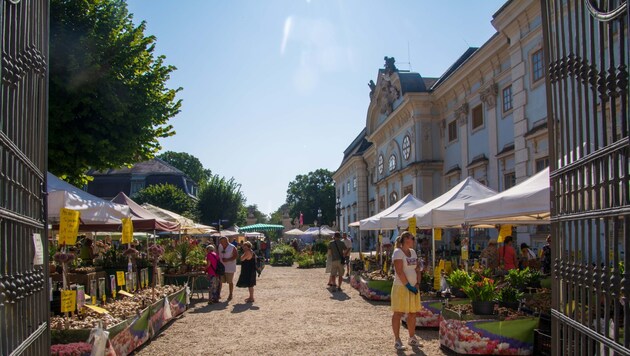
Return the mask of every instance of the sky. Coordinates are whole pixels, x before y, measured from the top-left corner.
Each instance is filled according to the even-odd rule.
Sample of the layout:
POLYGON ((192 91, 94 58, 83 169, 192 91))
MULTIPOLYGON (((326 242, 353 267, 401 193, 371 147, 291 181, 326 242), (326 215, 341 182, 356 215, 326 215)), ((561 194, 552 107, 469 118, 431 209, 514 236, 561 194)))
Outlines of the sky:
POLYGON ((416 71, 424 77, 439 77, 469 47, 480 47, 496 32, 491 23, 492 15, 504 4, 504 0, 379 1, 375 0, 126 0, 136 24, 146 20, 145 35, 156 35, 156 54, 166 56, 165 63, 177 67, 167 85, 171 88, 183 88, 176 98, 183 100, 181 112, 170 120, 177 134, 160 141, 164 151, 186 152, 198 158, 206 169, 240 183, 248 205, 255 204, 262 213, 271 214, 285 202, 288 184, 298 176, 323 168, 334 172, 340 165, 344 151, 365 126, 369 99, 369 80, 377 81, 378 70, 384 66, 384 56, 395 57, 398 69, 416 71))

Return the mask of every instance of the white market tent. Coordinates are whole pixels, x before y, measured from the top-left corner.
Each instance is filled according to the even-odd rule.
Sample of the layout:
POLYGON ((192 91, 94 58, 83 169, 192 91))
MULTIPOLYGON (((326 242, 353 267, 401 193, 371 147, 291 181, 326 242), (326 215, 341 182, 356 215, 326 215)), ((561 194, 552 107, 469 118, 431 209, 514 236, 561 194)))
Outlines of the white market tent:
POLYGON ((173 212, 153 205, 148 203, 145 203, 141 206, 158 217, 168 221, 174 222, 180 224, 180 230, 185 234, 197 235, 202 234, 206 234, 216 232, 216 229, 210 226, 195 223, 194 221, 190 219, 173 212))
POLYGON ((285 235, 298 236, 300 236, 304 234, 304 231, 296 228, 285 232, 284 233, 285 235))
POLYGON ((493 190, 480 183, 471 177, 467 178, 451 189, 447 192, 419 208, 406 214, 400 215, 400 226, 404 227, 408 226, 408 218, 414 216, 416 219, 416 226, 423 228, 433 228, 460 227, 464 220, 464 213, 465 203, 471 202, 489 197, 497 193, 493 190))
POLYGON ((365 219, 360 220, 359 226, 360 230, 395 230, 399 225, 399 215, 408 213, 424 206, 426 203, 418 199, 411 194, 407 194, 407 195, 386 209, 379 213, 365 219))
POLYGON ((313 235, 315 236, 320 234, 320 232, 322 236, 333 236, 335 232, 335 231, 331 229, 326 225, 322 225, 321 228, 316 226, 315 227, 311 227, 304 231, 302 235, 313 235))
POLYGON ((526 180, 511 188, 488 198, 465 204, 465 220, 469 225, 486 224, 495 224, 530 225, 550 224, 550 190, 549 169, 547 168, 526 180))
POLYGON ((108 230, 119 230, 119 226, 122 224, 121 219, 132 215, 128 206, 114 203, 94 196, 58 178, 49 172, 47 173, 48 209, 48 222, 54 225, 59 223, 61 208, 65 208, 80 211, 81 229, 108 230))

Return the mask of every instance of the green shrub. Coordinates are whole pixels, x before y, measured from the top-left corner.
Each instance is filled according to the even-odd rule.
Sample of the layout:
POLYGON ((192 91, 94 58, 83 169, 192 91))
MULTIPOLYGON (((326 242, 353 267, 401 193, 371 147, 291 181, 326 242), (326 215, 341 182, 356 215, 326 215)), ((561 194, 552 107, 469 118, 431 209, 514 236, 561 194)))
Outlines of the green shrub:
POLYGON ((504 302, 517 302, 521 299, 523 298, 524 293, 520 291, 513 287, 506 287, 501 289, 500 289, 498 293, 498 300, 504 302))
POLYGON ((472 283, 472 277, 465 270, 459 269, 455 270, 446 278, 448 283, 451 287, 458 288, 462 288, 467 286, 472 283))
POLYGON ((313 243, 312 249, 311 249, 313 253, 322 253, 326 254, 328 249, 328 246, 326 242, 321 241, 314 244, 313 243))
POLYGON ((527 268, 521 271, 516 269, 509 270, 507 274, 505 275, 505 279, 511 287, 518 289, 523 289, 527 285, 528 281, 528 277, 529 269, 527 268))
POLYGON ((271 254, 280 255, 295 255, 296 253, 295 249, 291 246, 287 244, 279 244, 281 245, 276 245, 271 252, 271 254))

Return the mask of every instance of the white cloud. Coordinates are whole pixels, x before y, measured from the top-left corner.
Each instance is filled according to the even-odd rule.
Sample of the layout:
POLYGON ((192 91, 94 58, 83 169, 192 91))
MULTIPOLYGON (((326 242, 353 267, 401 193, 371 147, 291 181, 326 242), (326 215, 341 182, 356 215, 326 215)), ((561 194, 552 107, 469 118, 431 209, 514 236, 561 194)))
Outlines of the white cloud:
POLYGON ((283 36, 281 46, 281 55, 284 55, 287 43, 290 36, 293 25, 293 20, 292 16, 288 16, 285 20, 283 31, 283 36))

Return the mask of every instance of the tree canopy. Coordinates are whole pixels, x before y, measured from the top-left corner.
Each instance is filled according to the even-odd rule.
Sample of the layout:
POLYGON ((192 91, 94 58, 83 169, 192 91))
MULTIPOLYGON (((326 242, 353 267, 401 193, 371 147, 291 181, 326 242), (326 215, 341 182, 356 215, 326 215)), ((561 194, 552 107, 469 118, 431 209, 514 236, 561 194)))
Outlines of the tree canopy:
POLYGON ((49 171, 78 186, 87 183, 86 171, 91 168, 99 170, 120 167, 153 158, 160 148, 158 139, 171 136, 175 133, 168 121, 180 111, 181 100, 176 100, 176 94, 180 89, 168 89, 166 83, 175 67, 164 64, 164 56, 154 56, 156 37, 144 35, 145 22, 135 27, 124 0, 50 0, 49 101, 49 171))
POLYGON ((258 209, 258 207, 255 203, 254 205, 248 205, 246 208, 249 215, 249 213, 253 214, 253 215, 256 220, 255 224, 256 223, 268 223, 269 221, 269 217, 258 209))
POLYGON ((336 219, 335 208, 335 190, 331 172, 325 169, 319 169, 304 175, 300 175, 296 176, 295 180, 289 183, 286 200, 290 207, 290 217, 299 217, 300 211, 303 215, 304 224, 312 224, 317 219, 317 211, 320 207, 322 211, 322 218, 319 224, 327 224, 332 226, 336 219))
POLYGON ((196 219, 195 208, 195 201, 179 188, 170 184, 159 184, 155 185, 151 185, 139 191, 131 197, 138 204, 148 203, 173 212, 183 215, 192 219, 196 219))
POLYGON ((227 220, 226 224, 231 225, 235 224, 242 225, 246 222, 247 210, 244 206, 246 200, 241 190, 241 185, 234 180, 234 178, 227 179, 218 175, 212 175, 206 185, 202 187, 198 196, 199 200, 197 206, 199 217, 202 223, 208 225, 217 224, 219 220, 227 220))
POLYGON ((183 152, 166 151, 157 157, 161 159, 175 167, 183 172, 187 175, 194 181, 201 186, 206 184, 212 173, 210 169, 205 169, 198 158, 190 154, 183 152))

